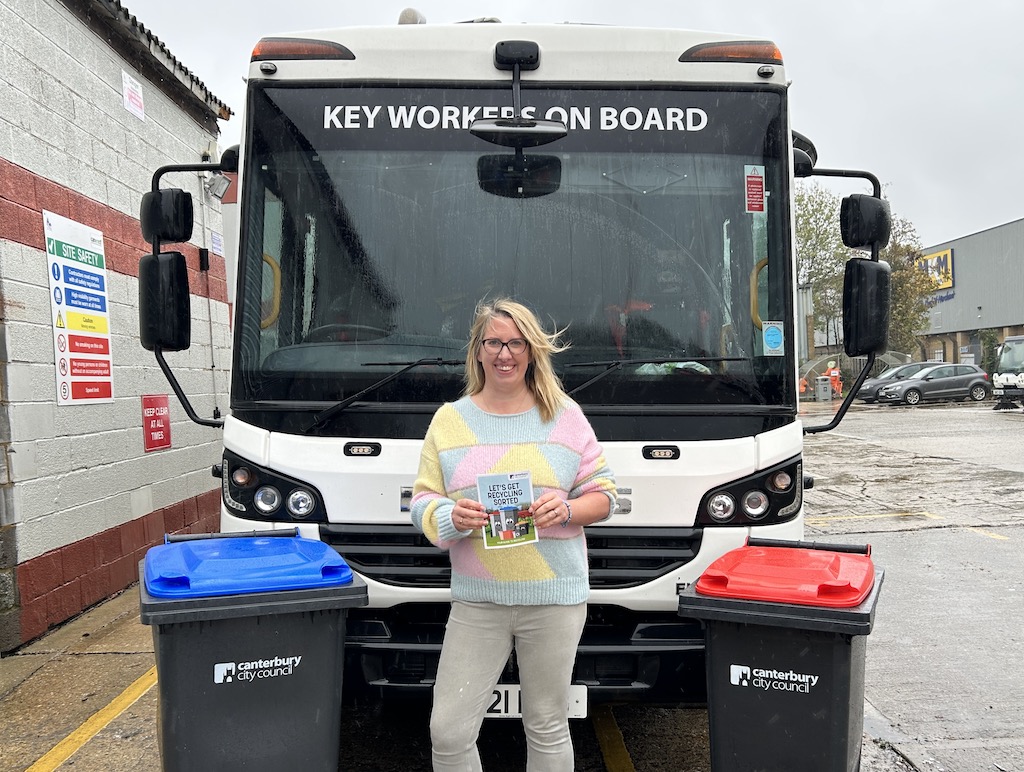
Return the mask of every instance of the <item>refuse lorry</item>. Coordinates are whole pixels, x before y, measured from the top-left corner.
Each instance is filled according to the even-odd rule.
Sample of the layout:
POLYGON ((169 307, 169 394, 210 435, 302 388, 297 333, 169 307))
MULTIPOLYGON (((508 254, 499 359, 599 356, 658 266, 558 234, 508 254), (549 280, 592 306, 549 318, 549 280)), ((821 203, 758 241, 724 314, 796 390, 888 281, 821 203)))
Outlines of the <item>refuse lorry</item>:
POLYGON ((700 620, 705 628, 710 745, 712 772, 854 772, 859 769, 863 724, 865 650, 884 573, 874 568, 869 547, 750 539, 745 546, 725 554, 708 567, 696 584, 680 591, 679 615, 700 620))
POLYGON ((140 566, 141 622, 152 626, 158 677, 158 732, 162 767, 165 772, 183 770, 337 770, 339 766, 342 683, 347 608, 367 604, 366 585, 328 544, 299 537, 295 529, 242 536, 214 534, 211 538, 177 540, 175 536, 148 551, 140 566))

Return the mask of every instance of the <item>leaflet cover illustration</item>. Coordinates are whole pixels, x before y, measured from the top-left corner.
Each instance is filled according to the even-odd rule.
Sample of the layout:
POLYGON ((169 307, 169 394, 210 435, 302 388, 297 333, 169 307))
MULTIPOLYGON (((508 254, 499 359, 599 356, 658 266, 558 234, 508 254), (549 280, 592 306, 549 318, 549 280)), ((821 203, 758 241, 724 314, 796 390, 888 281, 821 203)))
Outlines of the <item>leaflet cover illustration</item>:
POLYGON ((489 522, 482 529, 485 548, 501 548, 518 546, 538 542, 538 535, 528 508, 532 501, 532 482, 529 470, 504 474, 479 475, 477 479, 479 500, 485 507, 489 522))

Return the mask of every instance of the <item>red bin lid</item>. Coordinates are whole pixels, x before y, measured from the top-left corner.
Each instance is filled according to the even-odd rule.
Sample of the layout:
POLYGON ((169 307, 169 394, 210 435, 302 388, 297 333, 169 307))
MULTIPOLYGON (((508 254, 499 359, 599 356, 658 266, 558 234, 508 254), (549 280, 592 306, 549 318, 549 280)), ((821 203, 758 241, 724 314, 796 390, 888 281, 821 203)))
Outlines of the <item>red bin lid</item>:
POLYGON ((874 566, 869 554, 854 554, 802 548, 744 546, 728 552, 710 565, 696 583, 696 592, 702 595, 813 606, 840 608, 857 606, 867 597, 874 583, 874 566))

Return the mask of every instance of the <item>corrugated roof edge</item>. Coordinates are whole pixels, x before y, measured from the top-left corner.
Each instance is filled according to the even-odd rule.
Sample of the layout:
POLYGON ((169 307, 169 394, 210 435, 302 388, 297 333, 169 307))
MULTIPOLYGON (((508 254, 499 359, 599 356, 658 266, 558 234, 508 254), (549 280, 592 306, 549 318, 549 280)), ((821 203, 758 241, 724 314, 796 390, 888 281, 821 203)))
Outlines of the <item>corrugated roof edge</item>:
POLYGON ((174 56, 163 42, 147 28, 118 0, 61 0, 69 8, 91 15, 90 10, 106 16, 113 23, 110 27, 128 47, 147 56, 152 64, 170 73, 179 84, 218 118, 228 121, 235 112, 210 91, 201 80, 197 77, 174 56))

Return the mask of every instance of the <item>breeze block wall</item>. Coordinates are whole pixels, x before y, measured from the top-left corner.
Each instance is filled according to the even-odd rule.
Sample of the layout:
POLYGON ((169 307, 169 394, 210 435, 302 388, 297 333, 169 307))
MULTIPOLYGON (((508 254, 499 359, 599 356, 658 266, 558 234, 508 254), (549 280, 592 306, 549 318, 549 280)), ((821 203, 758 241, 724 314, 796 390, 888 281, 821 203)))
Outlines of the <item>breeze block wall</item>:
MULTIPOLYGON (((217 116, 207 102, 167 87, 152 53, 167 51, 114 0, 0 0, 0 447, 0 653, 17 647, 137 581, 137 561, 167 533, 216 531, 219 517, 219 486, 209 470, 220 458, 220 431, 189 422, 152 356, 139 345, 137 268, 140 257, 148 252, 137 218, 142 194, 150 189, 153 171, 164 164, 200 162, 204 153, 216 152, 217 116), (106 403, 63 405, 57 403, 50 293, 42 211, 46 210, 102 231, 105 251, 114 400, 106 403), (169 394, 172 447, 144 452, 141 395, 169 394), (124 107, 122 72, 141 82, 145 113, 142 119, 124 107)), ((199 174, 173 174, 163 185, 186 188, 194 195, 196 224, 192 244, 172 246, 187 255, 193 320, 191 349, 166 356, 199 416, 227 412, 230 330, 224 259, 211 253, 209 270, 199 271, 199 246, 210 244, 210 232, 220 230, 219 203, 206 194, 199 174)))

